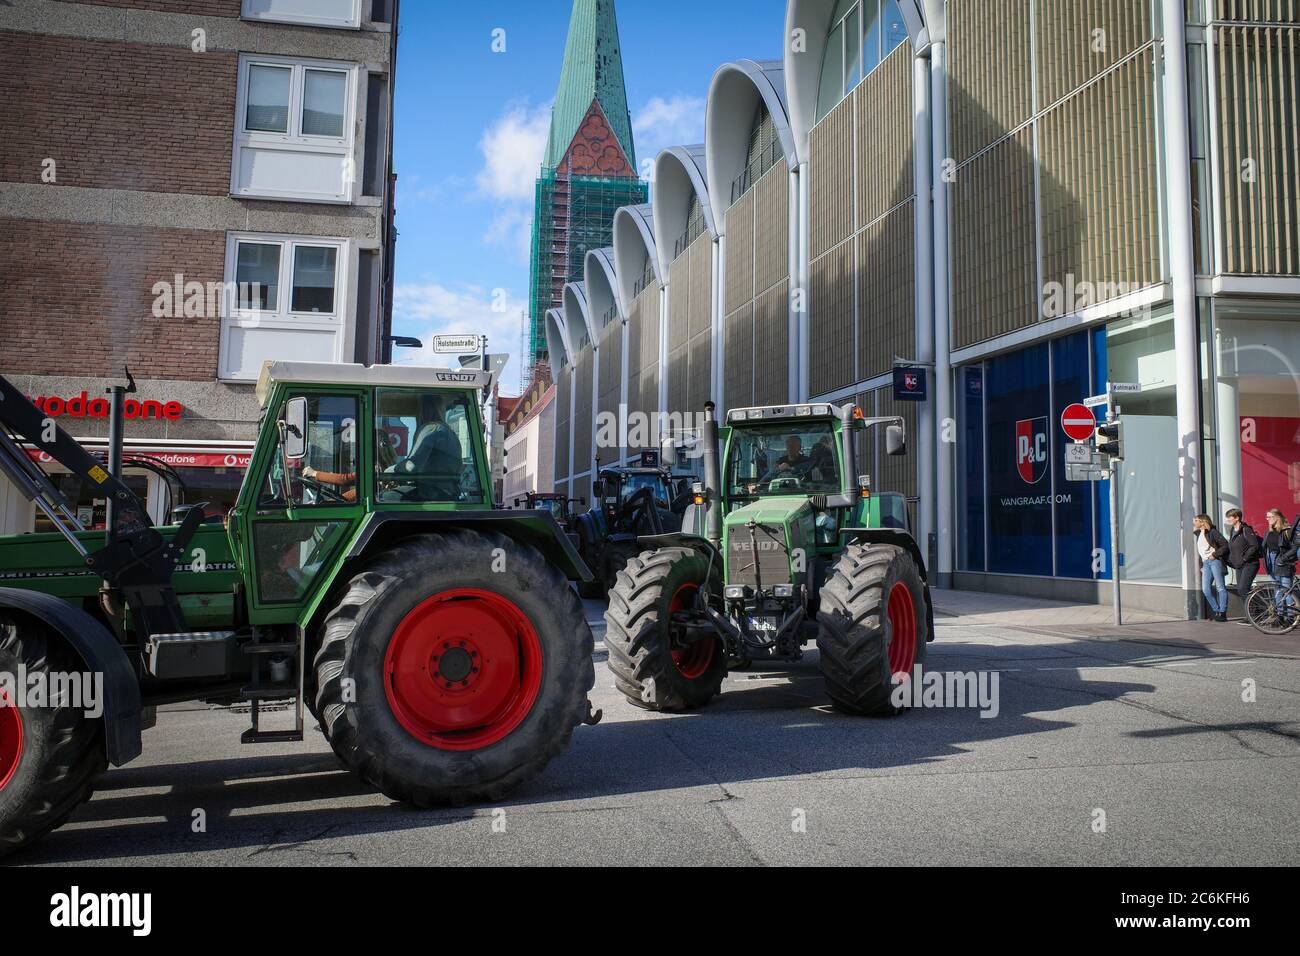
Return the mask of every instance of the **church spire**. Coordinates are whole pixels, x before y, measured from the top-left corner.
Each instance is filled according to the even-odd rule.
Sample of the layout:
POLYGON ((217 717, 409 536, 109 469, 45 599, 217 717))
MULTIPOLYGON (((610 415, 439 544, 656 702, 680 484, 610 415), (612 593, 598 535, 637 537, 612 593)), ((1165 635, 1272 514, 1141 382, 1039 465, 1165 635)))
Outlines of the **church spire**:
POLYGON ((544 169, 554 169, 560 164, 584 121, 596 105, 625 155, 629 168, 636 169, 636 158, 626 92, 615 6, 614 0, 574 0, 559 85, 553 108, 549 139, 543 163, 544 169))

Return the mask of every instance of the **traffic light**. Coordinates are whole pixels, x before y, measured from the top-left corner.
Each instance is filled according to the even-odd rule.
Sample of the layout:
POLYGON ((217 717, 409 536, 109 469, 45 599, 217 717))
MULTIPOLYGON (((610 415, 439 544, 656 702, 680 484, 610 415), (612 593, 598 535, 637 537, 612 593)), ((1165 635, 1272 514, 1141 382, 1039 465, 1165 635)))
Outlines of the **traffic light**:
POLYGON ((1122 420, 1118 419, 1097 425, 1094 435, 1095 446, 1099 453, 1112 459, 1123 459, 1123 433, 1122 420))

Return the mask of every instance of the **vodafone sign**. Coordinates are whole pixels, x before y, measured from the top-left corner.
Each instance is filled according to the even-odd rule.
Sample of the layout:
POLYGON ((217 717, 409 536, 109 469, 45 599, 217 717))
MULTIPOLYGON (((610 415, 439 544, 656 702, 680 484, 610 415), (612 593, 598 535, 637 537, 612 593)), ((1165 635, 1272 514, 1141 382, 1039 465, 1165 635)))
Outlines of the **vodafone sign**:
MULTIPOLYGON (((29 400, 49 418, 64 417, 102 419, 109 417, 111 409, 109 399, 101 397, 91 398, 85 390, 77 396, 68 398, 56 396, 28 396, 29 400)), ((184 407, 179 401, 138 400, 127 398, 124 403, 124 419, 131 420, 179 421, 183 417, 184 407)))
MULTIPOLYGON (((146 456, 174 468, 234 468, 246 471, 251 464, 251 453, 198 453, 148 450, 131 448, 124 451, 124 456, 129 467, 131 455, 146 456)), ((54 460, 47 453, 33 449, 28 451, 29 457, 41 464, 50 464, 54 460)))

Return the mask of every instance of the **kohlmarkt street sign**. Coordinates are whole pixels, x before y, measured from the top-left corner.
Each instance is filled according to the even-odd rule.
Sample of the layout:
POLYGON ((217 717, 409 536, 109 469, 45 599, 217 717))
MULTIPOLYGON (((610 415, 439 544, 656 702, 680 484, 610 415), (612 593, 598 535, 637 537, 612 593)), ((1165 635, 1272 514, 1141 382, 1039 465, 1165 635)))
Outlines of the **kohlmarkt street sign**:
POLYGON ((466 335, 443 335, 435 336, 433 340, 433 349, 435 353, 440 354, 462 355, 480 351, 480 336, 472 334, 466 335))
POLYGON ((1143 390, 1141 383, 1117 383, 1113 382, 1108 384, 1108 391, 1112 394, 1134 394, 1139 393, 1143 390))

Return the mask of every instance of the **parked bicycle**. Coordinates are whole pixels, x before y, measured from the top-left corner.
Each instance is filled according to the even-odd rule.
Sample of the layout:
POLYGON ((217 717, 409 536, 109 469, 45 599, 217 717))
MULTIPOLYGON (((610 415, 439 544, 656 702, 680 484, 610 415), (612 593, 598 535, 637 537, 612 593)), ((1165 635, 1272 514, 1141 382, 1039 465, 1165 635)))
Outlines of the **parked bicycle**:
POLYGON ((1284 586, 1274 580, 1255 585, 1246 600, 1246 615, 1251 624, 1260 632, 1271 635, 1283 635, 1295 630, 1300 623, 1300 588, 1295 581, 1288 586, 1284 586))

